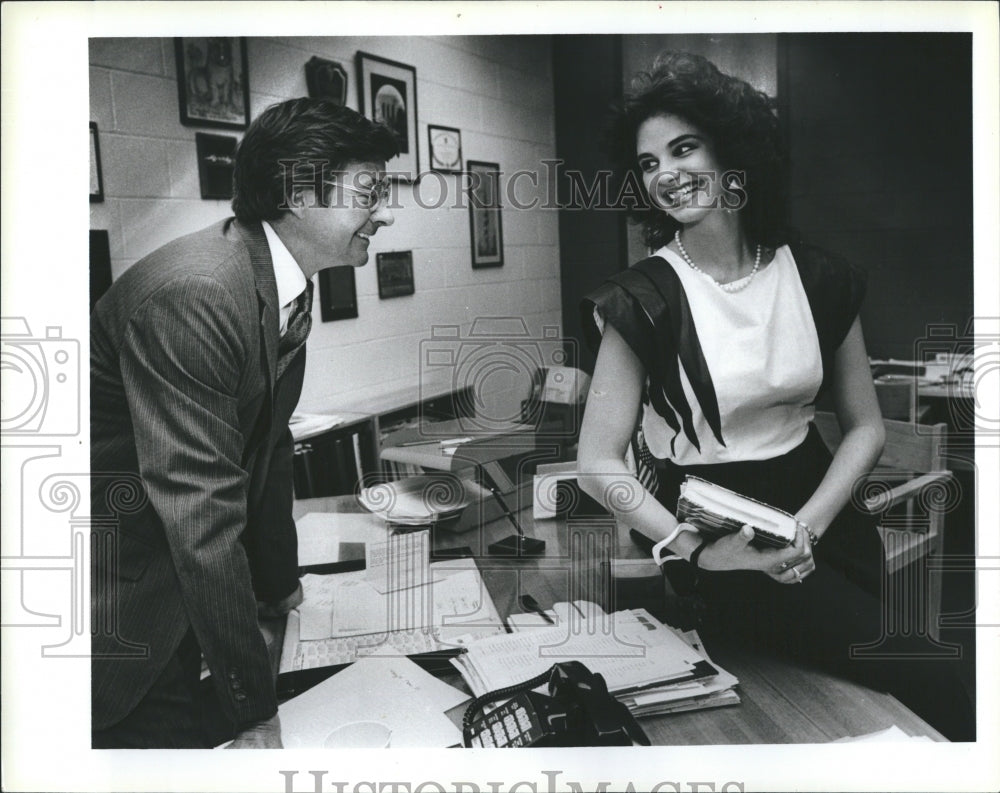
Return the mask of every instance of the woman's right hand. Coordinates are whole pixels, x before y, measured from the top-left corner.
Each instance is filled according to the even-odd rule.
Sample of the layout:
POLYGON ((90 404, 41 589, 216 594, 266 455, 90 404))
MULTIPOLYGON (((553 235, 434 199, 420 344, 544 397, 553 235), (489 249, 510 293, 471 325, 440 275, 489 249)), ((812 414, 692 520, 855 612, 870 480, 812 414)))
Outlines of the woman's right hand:
POLYGON ((809 564, 802 564, 803 548, 798 536, 795 543, 783 549, 760 549, 750 545, 755 535, 751 526, 744 526, 741 531, 721 537, 705 547, 698 560, 698 567, 706 571, 755 570, 765 573, 781 583, 798 583, 816 567, 809 559, 809 564), (791 570, 793 566, 797 567, 800 577, 795 577, 791 570))

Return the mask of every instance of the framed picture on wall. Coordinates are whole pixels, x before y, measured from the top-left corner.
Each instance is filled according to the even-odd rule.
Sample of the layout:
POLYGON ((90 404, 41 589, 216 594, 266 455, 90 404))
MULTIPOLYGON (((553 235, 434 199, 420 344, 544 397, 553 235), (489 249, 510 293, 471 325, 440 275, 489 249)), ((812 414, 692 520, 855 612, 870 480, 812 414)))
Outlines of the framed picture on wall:
POLYGON ((460 129, 433 125, 428 125, 429 161, 431 170, 442 173, 457 173, 462 171, 461 134, 460 129))
POLYGON ((381 253, 377 254, 377 270, 379 298, 386 299, 415 294, 412 257, 412 251, 381 253))
POLYGON ((90 274, 89 282, 90 294, 90 307, 91 313, 97 302, 112 284, 112 277, 109 234, 107 230, 97 230, 91 229, 89 233, 90 274))
POLYGON ((314 56, 305 64, 306 82, 309 97, 329 100, 342 107, 346 102, 348 74, 340 63, 314 56))
POLYGON ((500 173, 499 164, 469 160, 466 165, 466 172, 469 178, 468 197, 470 216, 472 259, 472 268, 499 267, 503 265, 502 223, 500 195, 500 173))
POLYGON ((360 111, 367 117, 390 128, 395 134, 399 142, 400 154, 386 164, 391 177, 403 181, 416 181, 419 177, 419 159, 418 155, 416 71, 414 67, 361 52, 356 55, 359 85, 360 111))
POLYGON ((321 308, 321 318, 323 322, 353 318, 358 317, 358 309, 354 266, 343 265, 327 268, 319 271, 319 277, 321 308))
POLYGON ((229 136, 223 136, 205 133, 196 133, 196 142, 201 199, 209 199, 228 200, 232 198, 232 188, 237 138, 229 136))
POLYGON ((95 122, 89 122, 90 138, 90 195, 89 199, 91 203, 98 203, 104 201, 104 194, 102 168, 100 154, 98 128, 95 122))
POLYGON ((181 123, 187 126, 215 127, 242 130, 249 126, 249 92, 246 41, 242 37, 175 38, 176 69, 181 123))

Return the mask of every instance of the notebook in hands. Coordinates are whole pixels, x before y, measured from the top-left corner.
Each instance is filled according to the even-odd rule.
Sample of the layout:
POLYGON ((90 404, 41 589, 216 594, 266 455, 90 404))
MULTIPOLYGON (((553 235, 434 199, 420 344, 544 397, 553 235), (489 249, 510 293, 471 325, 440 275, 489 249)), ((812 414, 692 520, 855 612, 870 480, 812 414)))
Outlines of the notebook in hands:
POLYGON ((694 527, 705 536, 715 538, 740 531, 745 524, 754 528, 755 537, 751 544, 761 548, 785 548, 794 542, 797 530, 796 518, 788 513, 699 478, 688 476, 681 485, 676 516, 678 520, 694 527))

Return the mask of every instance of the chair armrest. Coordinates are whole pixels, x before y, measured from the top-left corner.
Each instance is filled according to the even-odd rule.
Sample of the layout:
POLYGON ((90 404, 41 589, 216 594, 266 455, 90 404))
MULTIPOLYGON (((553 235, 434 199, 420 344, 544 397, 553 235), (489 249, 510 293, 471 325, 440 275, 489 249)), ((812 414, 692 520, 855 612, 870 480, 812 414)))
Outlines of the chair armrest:
POLYGON ((869 512, 875 512, 877 507, 881 512, 898 504, 912 499, 916 496, 925 488, 940 482, 949 481, 953 476, 951 471, 944 470, 929 472, 895 487, 888 491, 871 497, 865 500, 864 505, 869 512))

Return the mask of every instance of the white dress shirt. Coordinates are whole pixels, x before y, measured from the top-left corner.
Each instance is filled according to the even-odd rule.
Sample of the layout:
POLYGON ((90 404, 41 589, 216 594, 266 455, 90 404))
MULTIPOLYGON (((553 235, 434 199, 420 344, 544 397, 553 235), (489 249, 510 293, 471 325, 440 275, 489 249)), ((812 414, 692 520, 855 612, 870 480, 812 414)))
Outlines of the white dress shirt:
POLYGON ((269 248, 277 286, 278 302, 280 307, 279 324, 279 332, 282 336, 286 331, 292 305, 297 298, 306 288, 307 281, 302 271, 286 247, 268 222, 262 221, 263 228, 269 248))

